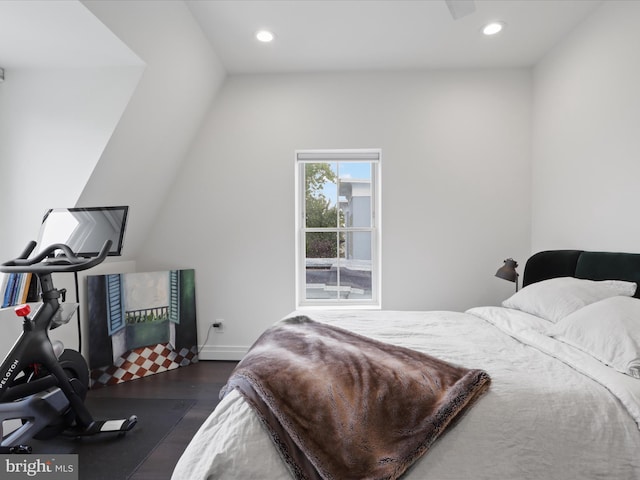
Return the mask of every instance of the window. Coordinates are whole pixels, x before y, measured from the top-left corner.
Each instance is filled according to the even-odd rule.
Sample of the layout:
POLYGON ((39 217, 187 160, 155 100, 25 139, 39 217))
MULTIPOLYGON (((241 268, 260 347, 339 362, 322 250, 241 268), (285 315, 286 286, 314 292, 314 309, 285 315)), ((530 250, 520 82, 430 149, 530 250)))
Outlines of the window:
POLYGON ((311 306, 357 306, 380 307, 380 149, 365 150, 312 150, 296 152, 296 301, 298 307, 311 306))

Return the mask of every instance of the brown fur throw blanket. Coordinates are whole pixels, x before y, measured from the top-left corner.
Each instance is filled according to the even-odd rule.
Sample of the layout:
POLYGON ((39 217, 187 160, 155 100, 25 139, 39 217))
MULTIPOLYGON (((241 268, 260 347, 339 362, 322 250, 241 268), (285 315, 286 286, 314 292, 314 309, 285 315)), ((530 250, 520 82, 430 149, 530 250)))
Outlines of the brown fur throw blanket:
POLYGON ((422 353, 373 340, 354 333, 300 316, 284 320, 263 333, 234 371, 220 397, 236 387, 254 409, 296 479, 397 479, 414 462, 424 454, 454 419, 462 413, 488 388, 491 379, 483 370, 471 370, 450 364, 422 353))

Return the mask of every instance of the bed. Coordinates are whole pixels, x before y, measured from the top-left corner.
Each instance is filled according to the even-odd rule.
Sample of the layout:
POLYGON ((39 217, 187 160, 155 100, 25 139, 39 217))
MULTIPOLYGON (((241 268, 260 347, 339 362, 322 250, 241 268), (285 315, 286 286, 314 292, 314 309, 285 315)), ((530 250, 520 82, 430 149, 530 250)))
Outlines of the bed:
MULTIPOLYGON (((523 288, 498 307, 476 307, 465 312, 341 311, 293 312, 284 323, 300 318, 355 334, 366 339, 424 353, 448 363, 488 374, 491 385, 432 442, 400 472, 403 479, 569 479, 597 478, 618 479, 640 479, 640 290, 640 254, 556 250, 534 254, 525 265, 523 288)), ((223 399, 186 448, 173 473, 172 480, 225 479, 274 479, 309 478, 294 469, 276 446, 265 420, 238 388, 229 388, 223 399)), ((334 478, 366 478, 361 474, 334 476, 334 478)), ((332 478, 323 474, 314 478, 332 478)))

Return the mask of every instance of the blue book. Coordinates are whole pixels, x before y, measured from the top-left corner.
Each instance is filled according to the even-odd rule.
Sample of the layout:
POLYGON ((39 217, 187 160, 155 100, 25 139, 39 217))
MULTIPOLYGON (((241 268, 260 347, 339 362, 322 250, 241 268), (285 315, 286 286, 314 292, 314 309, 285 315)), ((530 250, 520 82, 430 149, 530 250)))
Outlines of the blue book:
POLYGON ((13 288, 11 293, 10 306, 14 306, 18 304, 19 295, 21 290, 24 279, 25 274, 18 273, 20 274, 16 274, 16 280, 13 286, 13 288))
POLYGON ((5 289, 3 301, 2 308, 5 308, 11 306, 12 293, 17 279, 17 274, 11 273, 8 280, 6 289, 5 289))

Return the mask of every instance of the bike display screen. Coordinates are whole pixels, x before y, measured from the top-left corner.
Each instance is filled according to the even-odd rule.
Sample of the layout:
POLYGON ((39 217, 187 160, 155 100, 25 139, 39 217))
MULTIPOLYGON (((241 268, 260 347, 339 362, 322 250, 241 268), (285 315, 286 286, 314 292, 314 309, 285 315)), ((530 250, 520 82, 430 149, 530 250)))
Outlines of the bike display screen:
POLYGON ((117 206, 114 207, 60 208, 50 209, 45 213, 40 230, 38 241, 38 247, 42 249, 52 244, 58 243, 67 244, 78 257, 97 257, 106 240, 112 240, 112 245, 108 255, 113 256, 121 255, 128 211, 128 206, 117 206))

